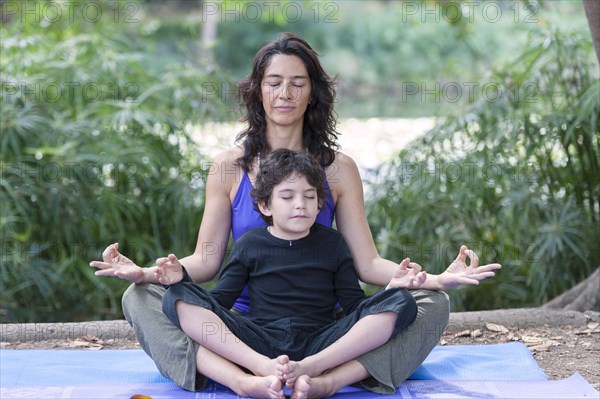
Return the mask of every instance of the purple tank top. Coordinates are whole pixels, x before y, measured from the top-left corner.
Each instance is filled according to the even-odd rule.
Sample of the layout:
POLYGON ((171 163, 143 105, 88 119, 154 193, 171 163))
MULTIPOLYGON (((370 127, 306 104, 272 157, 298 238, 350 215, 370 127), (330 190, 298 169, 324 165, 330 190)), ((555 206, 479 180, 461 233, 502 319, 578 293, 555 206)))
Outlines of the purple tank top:
MULTIPOLYGON (((245 170, 241 181, 232 205, 232 210, 231 219, 233 240, 235 241, 247 231, 253 228, 266 225, 259 212, 254 209, 253 199, 250 194, 252 187, 250 180, 245 170)), ((327 196, 326 203, 317 215, 316 222, 328 227, 332 227, 335 213, 335 206, 329 185, 325 178, 325 187, 327 191, 327 196)), ((247 314, 250 303, 247 288, 245 288, 236 302, 233 307, 242 313, 247 314)))

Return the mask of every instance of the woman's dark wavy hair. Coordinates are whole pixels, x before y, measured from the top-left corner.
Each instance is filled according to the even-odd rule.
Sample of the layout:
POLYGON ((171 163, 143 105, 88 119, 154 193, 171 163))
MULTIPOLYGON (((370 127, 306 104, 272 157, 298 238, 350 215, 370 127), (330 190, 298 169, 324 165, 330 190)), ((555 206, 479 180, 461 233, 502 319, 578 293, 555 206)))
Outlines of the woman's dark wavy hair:
POLYGON ((272 218, 261 213, 257 203, 270 205, 274 188, 276 186, 285 180, 293 177, 296 178, 305 177, 308 183, 317 190, 317 197, 320 209, 325 202, 327 197, 327 193, 324 182, 325 178, 322 168, 314 157, 305 152, 297 152, 283 148, 272 151, 262 163, 257 174, 256 180, 250 193, 254 202, 254 208, 261 214, 263 219, 271 226, 273 223, 272 218))
POLYGON ((265 114, 261 100, 261 84, 265 71, 273 56, 278 54, 298 56, 306 67, 309 76, 311 87, 311 101, 304 115, 303 132, 303 147, 314 157, 319 159, 324 166, 330 165, 335 160, 335 151, 339 149, 337 142, 336 121, 336 114, 334 110, 335 92, 335 79, 329 77, 320 64, 317 52, 313 50, 305 40, 291 33, 280 33, 258 51, 255 57, 251 74, 240 82, 238 88, 238 93, 240 100, 240 108, 245 108, 246 112, 242 120, 248 123, 248 127, 237 135, 236 141, 243 143, 244 155, 237 160, 240 166, 247 172, 252 168, 253 160, 260 154, 267 154, 271 151, 265 137, 266 121, 265 114))

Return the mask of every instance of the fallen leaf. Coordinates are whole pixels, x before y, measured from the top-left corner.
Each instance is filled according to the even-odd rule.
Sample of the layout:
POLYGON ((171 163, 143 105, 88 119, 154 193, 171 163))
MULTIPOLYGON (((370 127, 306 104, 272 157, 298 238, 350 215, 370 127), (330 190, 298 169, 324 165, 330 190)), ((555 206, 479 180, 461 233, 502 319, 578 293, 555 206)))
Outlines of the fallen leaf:
POLYGON ((510 331, 507 328, 501 325, 493 323, 486 323, 486 328, 491 331, 498 332, 505 334, 506 334, 510 331))
POLYGON ((520 340, 524 343, 529 346, 532 345, 538 345, 543 344, 545 340, 543 338, 536 336, 525 335, 521 335, 520 340))
POLYGON ((529 347, 530 350, 534 351, 538 351, 538 352, 542 351, 546 351, 553 345, 550 343, 544 343, 546 344, 542 344, 529 347))
POLYGON ((472 331, 470 335, 471 337, 476 338, 482 336, 482 332, 478 329, 477 329, 473 331, 472 331))
POLYGON ((103 341, 99 338, 95 336, 83 336, 79 338, 80 340, 89 342, 98 343, 102 343, 103 341))
POLYGON ((470 330, 464 330, 455 334, 454 337, 466 337, 471 335, 471 334, 470 330))

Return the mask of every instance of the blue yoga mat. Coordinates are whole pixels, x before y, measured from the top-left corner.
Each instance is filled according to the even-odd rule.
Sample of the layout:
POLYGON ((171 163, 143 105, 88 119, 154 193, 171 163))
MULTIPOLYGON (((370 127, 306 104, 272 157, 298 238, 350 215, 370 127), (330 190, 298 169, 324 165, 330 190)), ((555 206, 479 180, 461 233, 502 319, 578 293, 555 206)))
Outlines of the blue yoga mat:
MULTIPOLYGON (((156 398, 238 398, 233 392, 218 384, 212 382, 207 390, 197 393, 184 391, 160 375, 151 359, 142 350, 0 350, 0 397, 4 399, 29 397, 42 398, 129 398, 135 394, 143 394, 156 398)), ((516 389, 519 383, 536 387, 534 391, 529 390, 529 396, 533 393, 547 392, 544 397, 582 397, 564 395, 580 392, 586 388, 594 398, 598 394, 581 376, 575 375, 570 379, 561 381, 548 381, 546 376, 536 363, 527 347, 519 343, 464 346, 438 346, 407 382, 403 384, 391 398, 457 397, 438 395, 450 392, 459 393, 461 397, 497 397, 520 397, 515 395, 528 391, 524 388, 516 389), (507 388, 516 392, 511 396, 507 394, 507 388), (548 396, 559 392, 562 396, 548 396)), ((383 397, 354 387, 346 387, 333 398, 381 398, 383 397)))

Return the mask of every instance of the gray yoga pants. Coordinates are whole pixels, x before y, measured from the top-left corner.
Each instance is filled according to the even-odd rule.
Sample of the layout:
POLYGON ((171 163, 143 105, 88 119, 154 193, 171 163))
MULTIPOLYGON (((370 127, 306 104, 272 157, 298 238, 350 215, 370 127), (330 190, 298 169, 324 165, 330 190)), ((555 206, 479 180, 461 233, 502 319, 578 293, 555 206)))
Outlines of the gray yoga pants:
MULTIPOLYGON (((207 379, 196 372, 196 355, 198 344, 186 336, 181 329, 173 324, 162 311, 162 300, 165 290, 162 286, 150 284, 133 285, 128 288, 123 297, 123 308, 126 319, 131 324, 137 339, 144 350, 154 361, 161 374, 186 390, 195 391, 204 389, 207 379)), ((375 393, 390 394, 418 368, 439 341, 449 319, 449 300, 447 294, 440 291, 415 290, 411 292, 418 305, 417 317, 411 325, 382 346, 362 356, 357 359, 372 376, 362 381, 358 385, 375 393)))

